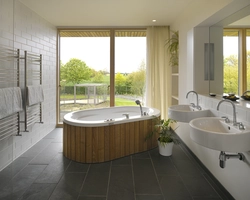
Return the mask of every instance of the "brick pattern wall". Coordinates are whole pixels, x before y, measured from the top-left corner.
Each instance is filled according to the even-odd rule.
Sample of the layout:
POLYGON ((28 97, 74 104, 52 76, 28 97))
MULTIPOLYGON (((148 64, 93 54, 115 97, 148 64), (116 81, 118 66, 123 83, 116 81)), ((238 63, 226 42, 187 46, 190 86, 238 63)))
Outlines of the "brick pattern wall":
MULTIPOLYGON (((44 92, 44 101, 42 105, 43 109, 43 124, 35 124, 29 127, 29 132, 21 132, 22 136, 14 136, 6 139, 0 142, 0 170, 6 166, 28 149, 40 140, 52 130, 55 128, 56 124, 56 44, 57 30, 56 28, 18 1, 12 0, 0 0, 0 47, 9 48, 20 49, 23 56, 25 50, 31 53, 42 54, 43 56, 43 75, 42 79, 44 92)), ((21 65, 20 87, 24 92, 24 80, 23 76, 24 70, 24 66, 22 62, 21 65)), ((16 67, 14 61, 7 62, 4 67, 8 66, 10 68, 16 67)), ((0 88, 7 86, 0 83, 0 88)), ((0 63, 0 69, 4 65, 0 63)), ((25 114, 21 113, 21 117, 25 114)))

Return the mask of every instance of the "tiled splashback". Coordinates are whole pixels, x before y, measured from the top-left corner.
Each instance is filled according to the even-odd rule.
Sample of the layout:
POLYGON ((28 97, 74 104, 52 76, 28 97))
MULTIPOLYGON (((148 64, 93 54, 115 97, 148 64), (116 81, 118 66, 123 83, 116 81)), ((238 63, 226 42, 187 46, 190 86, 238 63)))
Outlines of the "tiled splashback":
MULTIPOLYGON (((232 119, 233 113, 233 108, 231 104, 229 103, 224 103, 220 105, 219 110, 218 112, 217 110, 217 106, 220 101, 223 100, 222 96, 218 95, 215 97, 211 97, 208 95, 198 94, 199 103, 203 109, 204 108, 210 109, 212 117, 213 116, 226 116, 232 119)), ((236 101, 232 101, 236 107, 236 111, 237 121, 239 122, 243 122, 243 124, 248 125, 250 125, 250 101, 243 100, 240 99, 236 101)), ((189 99, 188 102, 195 102, 196 104, 196 99, 193 94, 189 99)))

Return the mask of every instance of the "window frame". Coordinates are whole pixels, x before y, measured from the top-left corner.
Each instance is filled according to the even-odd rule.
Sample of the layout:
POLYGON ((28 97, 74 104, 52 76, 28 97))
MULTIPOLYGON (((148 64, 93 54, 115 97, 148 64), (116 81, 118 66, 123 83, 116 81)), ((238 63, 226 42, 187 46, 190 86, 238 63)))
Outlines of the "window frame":
POLYGON ((247 35, 246 33, 249 28, 224 28, 223 31, 223 38, 224 36, 224 31, 238 31, 239 35, 237 36, 239 37, 238 44, 239 47, 238 52, 238 91, 239 94, 243 94, 247 89, 247 43, 246 45, 247 40, 246 39, 247 35))
POLYGON ((59 35, 63 32, 67 32, 72 34, 72 36, 74 32, 81 31, 91 32, 105 31, 109 31, 110 35, 110 107, 116 106, 115 105, 115 42, 116 32, 119 31, 126 31, 130 33, 131 34, 136 34, 136 32, 144 32, 145 35, 142 35, 146 37, 146 27, 124 27, 112 28, 108 27, 98 28, 93 28, 89 27, 91 28, 58 28, 57 31, 57 81, 56 95, 57 103, 57 120, 56 118, 57 123, 57 127, 61 127, 64 125, 63 124, 60 120, 60 91, 60 61, 60 41, 61 35, 59 35))

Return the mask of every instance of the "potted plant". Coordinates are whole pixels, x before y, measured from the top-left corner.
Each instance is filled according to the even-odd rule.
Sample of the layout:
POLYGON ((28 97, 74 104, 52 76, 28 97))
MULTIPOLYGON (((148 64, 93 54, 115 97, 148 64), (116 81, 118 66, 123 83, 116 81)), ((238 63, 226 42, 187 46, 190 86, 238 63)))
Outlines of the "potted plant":
POLYGON ((167 49, 170 54, 170 59, 169 64, 172 66, 178 66, 178 62, 179 42, 179 35, 178 31, 172 31, 173 34, 172 34, 171 38, 166 41, 166 43, 167 49))
POLYGON ((157 119, 159 122, 159 123, 155 125, 155 129, 145 138, 147 139, 151 137, 155 134, 159 134, 158 141, 159 153, 164 156, 171 156, 172 154, 173 145, 175 144, 179 144, 180 142, 173 134, 173 130, 171 127, 172 124, 176 123, 176 121, 170 118, 166 120, 164 119, 157 118, 157 119))

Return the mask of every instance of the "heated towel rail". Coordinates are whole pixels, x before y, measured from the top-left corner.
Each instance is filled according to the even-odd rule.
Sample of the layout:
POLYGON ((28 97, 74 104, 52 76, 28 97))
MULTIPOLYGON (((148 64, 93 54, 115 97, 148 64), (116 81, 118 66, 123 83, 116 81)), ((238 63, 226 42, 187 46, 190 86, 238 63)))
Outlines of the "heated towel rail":
POLYGON ((19 113, 22 109, 22 104, 20 84, 20 61, 19 63, 20 55, 20 51, 18 48, 17 50, 6 48, 0 47, 0 77, 1 99, 2 102, 0 102, 1 106, 0 113, 1 111, 0 124, 0 141, 15 134, 20 137, 20 113, 19 113), (13 98, 13 93, 14 95, 19 94, 18 99, 14 99, 13 98), (19 105, 18 109, 17 107, 13 108, 15 103, 19 105), (12 99, 11 102, 7 102, 8 99, 12 99), (19 100, 19 102, 15 102, 15 100, 19 100), (11 106, 8 108, 5 106, 11 106))
POLYGON ((28 53, 26 50, 24 53, 24 63, 25 73, 24 77, 25 81, 25 94, 24 98, 25 106, 24 110, 25 114, 24 121, 25 131, 28 131, 28 127, 35 123, 43 123, 42 120, 42 101, 32 105, 27 104, 30 93, 29 95, 28 91, 28 87, 37 86, 41 86, 42 84, 42 54, 37 55, 39 54, 28 53))

